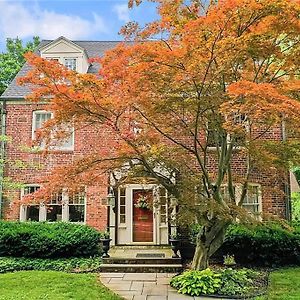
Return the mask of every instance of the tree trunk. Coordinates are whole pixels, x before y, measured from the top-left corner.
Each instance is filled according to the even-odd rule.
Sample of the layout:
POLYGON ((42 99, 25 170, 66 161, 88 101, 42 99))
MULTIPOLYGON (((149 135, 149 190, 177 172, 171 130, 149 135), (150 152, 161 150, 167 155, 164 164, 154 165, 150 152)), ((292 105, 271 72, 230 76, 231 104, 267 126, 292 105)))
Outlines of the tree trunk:
POLYGON ((193 259, 192 265, 192 269, 199 270, 206 269, 208 266, 208 259, 209 261, 208 252, 209 252, 207 248, 204 247, 206 246, 202 244, 197 242, 197 243, 194 256, 193 259))
POLYGON ((229 225, 229 223, 222 221, 214 221, 210 225, 202 227, 197 236, 195 253, 193 259, 192 265, 192 269, 199 270, 206 269, 209 265, 209 259, 221 246, 223 244, 226 230, 229 225))

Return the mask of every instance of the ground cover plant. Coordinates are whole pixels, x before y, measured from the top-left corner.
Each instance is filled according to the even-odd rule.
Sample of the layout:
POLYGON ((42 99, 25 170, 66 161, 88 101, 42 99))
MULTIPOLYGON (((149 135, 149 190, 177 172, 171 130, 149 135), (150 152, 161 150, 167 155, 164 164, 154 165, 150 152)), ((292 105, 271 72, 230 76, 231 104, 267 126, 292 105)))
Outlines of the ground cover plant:
POLYGON ((50 271, 25 271, 13 273, 0 274, 0 300, 19 300, 23 299, 30 300, 42 299, 53 300, 70 300, 68 299, 85 300, 87 299, 92 300, 121 300, 121 298, 110 291, 100 283, 95 274, 74 274, 50 271))
POLYGON ((101 233, 94 229, 85 225, 73 224, 64 222, 52 223, 28 222, 10 222, 0 221, 0 256, 31 257, 43 258, 66 257, 89 257, 101 254, 100 243, 101 233))
POLYGON ((170 285, 177 289, 179 293, 192 296, 209 295, 238 296, 243 297, 247 297, 260 294, 265 291, 267 284, 267 273, 260 271, 256 271, 249 269, 234 269, 230 268, 220 269, 209 269, 209 268, 200 271, 194 270, 189 270, 179 275, 172 278, 170 285))
POLYGON ((51 270, 55 271, 74 272, 93 272, 97 271, 102 263, 102 259, 100 257, 84 258, 59 258, 55 259, 39 258, 32 258, 0 257, 0 273, 3 273, 27 270, 37 270, 44 271, 51 270))

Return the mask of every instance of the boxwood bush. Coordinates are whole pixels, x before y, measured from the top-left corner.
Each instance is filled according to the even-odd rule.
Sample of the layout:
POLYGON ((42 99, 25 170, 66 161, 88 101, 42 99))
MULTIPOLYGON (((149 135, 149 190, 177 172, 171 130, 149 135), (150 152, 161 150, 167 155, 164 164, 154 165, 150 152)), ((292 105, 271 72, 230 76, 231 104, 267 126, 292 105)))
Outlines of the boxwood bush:
POLYGON ((291 230, 285 229, 278 225, 270 224, 266 224, 253 227, 248 227, 240 225, 233 225, 227 230, 225 241, 219 252, 223 254, 233 254, 238 262, 243 263, 264 266, 271 266, 296 265, 300 264, 300 232, 297 230, 291 230))
MULTIPOLYGON (((238 263, 255 265, 260 266, 273 266, 296 265, 300 265, 300 233, 299 226, 294 228, 288 229, 283 227, 279 224, 271 223, 267 223, 254 226, 232 225, 227 230, 224 243, 214 256, 215 259, 222 260, 223 256, 228 254, 233 255, 238 263)), ((194 242, 197 231, 197 227, 194 227, 191 231, 191 241, 194 242)))
POLYGON ((67 257, 88 257, 98 255, 100 255, 100 240, 101 234, 96 230, 90 227, 83 225, 62 222, 56 223, 22 222, 10 222, 0 221, 0 256, 29 257, 44 258, 67 257))

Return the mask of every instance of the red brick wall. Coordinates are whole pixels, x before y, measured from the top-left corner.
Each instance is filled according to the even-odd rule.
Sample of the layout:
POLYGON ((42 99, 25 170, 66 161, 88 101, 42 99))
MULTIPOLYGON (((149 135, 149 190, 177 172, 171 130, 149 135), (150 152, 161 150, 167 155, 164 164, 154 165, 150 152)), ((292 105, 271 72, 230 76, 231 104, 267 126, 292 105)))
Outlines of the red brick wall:
MULTIPOLYGON (((32 140, 32 116, 34 110, 40 110, 45 107, 41 104, 10 104, 8 101, 7 108, 7 135, 12 137, 12 142, 7 145, 7 157, 11 160, 22 160, 40 165, 41 169, 30 168, 18 169, 10 168, 6 170, 6 176, 12 177, 13 180, 28 184, 37 183, 42 176, 48 174, 54 167, 64 165, 70 163, 77 158, 91 153, 96 148, 101 152, 113 151, 112 142, 112 134, 103 128, 95 128, 87 127, 76 130, 75 135, 75 147, 74 151, 62 151, 51 153, 45 158, 40 154, 25 153, 21 148, 26 145, 30 145, 32 140)), ((253 172, 251 179, 252 182, 261 184, 262 188, 263 206, 263 212, 279 216, 280 217, 285 217, 285 211, 284 182, 283 177, 275 174, 271 171, 253 172)), ((103 182, 88 188, 87 195, 87 224, 99 229, 105 229, 107 222, 107 212, 106 207, 101 205, 101 198, 105 197, 107 193, 107 178, 103 177, 103 182)), ((19 219, 19 214, 18 199, 20 199, 20 192, 7 193, 5 207, 5 217, 8 219, 19 219)), ((234 157, 232 165, 234 174, 242 174, 245 169, 245 159, 237 153, 234 157)), ((262 136, 266 139, 281 139, 281 129, 277 128, 262 136)), ((212 155, 210 158, 211 171, 213 172, 215 162, 212 155)))
MULTIPOLYGON (((97 146, 98 151, 102 151, 110 150, 109 139, 111 135, 107 131, 88 127, 76 130, 75 137, 75 146, 74 151, 58 151, 48 154, 45 158, 42 154, 34 153, 29 153, 23 149, 32 143, 32 121, 33 111, 45 109, 43 104, 26 104, 7 104, 6 134, 13 139, 8 144, 6 150, 7 159, 12 161, 19 160, 34 164, 34 167, 16 168, 12 166, 6 169, 6 176, 12 177, 13 181, 29 184, 38 183, 43 176, 49 174, 53 168, 71 163, 75 159, 83 156, 91 152, 97 146), (38 170, 35 166, 39 166, 38 170)), ((106 229, 107 223, 107 208, 101 205, 101 199, 107 195, 107 179, 104 175, 101 183, 88 187, 87 192, 86 218, 87 224, 92 226, 100 230, 106 229)), ((4 213, 5 219, 15 220, 19 219, 19 210, 20 190, 7 192, 5 196, 4 213)))

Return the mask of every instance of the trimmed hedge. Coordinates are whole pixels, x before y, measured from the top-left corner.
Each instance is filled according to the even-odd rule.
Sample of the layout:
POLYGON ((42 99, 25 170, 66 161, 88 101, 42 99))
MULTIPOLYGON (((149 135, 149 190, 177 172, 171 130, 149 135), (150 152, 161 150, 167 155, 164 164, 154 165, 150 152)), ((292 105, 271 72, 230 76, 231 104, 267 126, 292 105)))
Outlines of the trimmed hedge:
MULTIPOLYGON (((298 226, 291 230, 286 229, 278 224, 269 224, 267 223, 254 226, 232 225, 227 230, 224 243, 213 257, 216 260, 223 261, 223 256, 228 254, 233 255, 238 263, 255 265, 260 266, 269 266, 300 265, 300 227, 298 226)), ((197 226, 191 229, 191 243, 195 242, 195 237, 197 233, 197 226)), ((182 248, 182 256, 185 257, 184 252, 189 249, 186 245, 184 250, 182 248)), ((191 251, 189 258, 194 254, 191 251)))
POLYGON ((0 221, 0 256, 28 257, 45 258, 70 257, 88 257, 98 255, 100 255, 100 240, 101 234, 96 230, 90 227, 83 225, 62 222, 56 223, 22 222, 10 222, 0 221))
POLYGON ((267 266, 300 265, 300 231, 296 230, 290 231, 281 227, 278 225, 271 225, 266 224, 253 227, 247 227, 239 225, 233 225, 228 229, 224 243, 218 253, 227 254, 233 254, 235 257, 237 262, 244 263, 249 263, 254 265, 267 266))
POLYGON ((32 258, 0 257, 0 273, 12 272, 17 271, 37 270, 44 271, 51 270, 55 271, 74 272, 89 272, 98 271, 102 263, 101 257, 85 258, 50 259, 42 258, 32 258))

